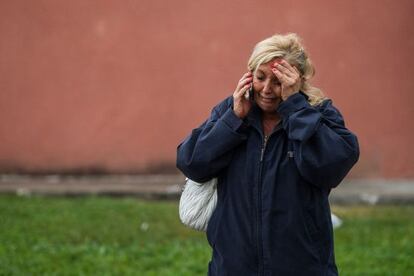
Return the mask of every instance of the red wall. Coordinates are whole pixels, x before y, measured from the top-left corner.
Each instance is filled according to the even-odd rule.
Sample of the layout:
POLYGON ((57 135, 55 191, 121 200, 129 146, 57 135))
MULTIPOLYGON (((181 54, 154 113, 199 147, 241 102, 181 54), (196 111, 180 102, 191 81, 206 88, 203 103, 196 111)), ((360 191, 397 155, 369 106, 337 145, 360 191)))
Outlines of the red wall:
POLYGON ((174 167, 176 145, 208 115, 212 106, 231 93, 246 67, 246 62, 255 43, 275 33, 297 32, 302 37, 317 70, 314 84, 324 90, 342 112, 349 126, 359 137, 361 148, 361 159, 351 175, 358 177, 414 177, 414 154, 411 144, 414 139, 413 123, 414 64, 413 1, 297 1, 293 2, 269 1, 125 1, 57 1, 53 0, 33 1, 0 1, 0 172, 128 172, 159 171, 174 167))

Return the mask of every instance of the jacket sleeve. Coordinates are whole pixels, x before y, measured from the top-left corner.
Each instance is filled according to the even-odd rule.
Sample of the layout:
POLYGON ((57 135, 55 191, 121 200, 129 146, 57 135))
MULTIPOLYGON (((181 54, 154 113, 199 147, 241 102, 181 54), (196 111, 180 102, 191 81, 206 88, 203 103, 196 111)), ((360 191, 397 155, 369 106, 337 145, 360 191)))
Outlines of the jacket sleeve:
POLYGON ((294 158, 299 172, 305 180, 321 188, 329 190, 339 185, 339 184, 357 161, 359 157, 359 147, 357 137, 345 127, 345 123, 341 114, 332 104, 332 100, 326 100, 317 107, 313 107, 308 103, 306 95, 301 92, 291 96, 279 105, 278 110, 282 118, 283 127, 288 134, 288 138, 293 145, 294 158))
POLYGON ((232 157, 233 150, 244 141, 248 138, 243 130, 246 126, 244 122, 236 116, 231 106, 228 106, 228 99, 212 109, 210 118, 205 121, 201 126, 193 130, 189 136, 177 147, 177 167, 182 171, 184 175, 193 180, 199 182, 204 182, 218 175, 221 170, 227 167, 232 157))

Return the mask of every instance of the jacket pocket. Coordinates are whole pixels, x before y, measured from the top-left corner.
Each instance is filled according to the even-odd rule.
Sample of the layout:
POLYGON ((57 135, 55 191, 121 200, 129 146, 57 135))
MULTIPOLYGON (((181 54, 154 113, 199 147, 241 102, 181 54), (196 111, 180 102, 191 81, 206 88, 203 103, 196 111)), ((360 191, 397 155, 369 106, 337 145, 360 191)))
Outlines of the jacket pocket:
POLYGON ((325 235, 327 235, 327 231, 322 231, 325 229, 321 229, 317 220, 316 215, 313 208, 305 210, 305 216, 304 214, 305 219, 306 227, 310 240, 313 251, 318 258, 321 264, 327 264, 329 257, 329 249, 330 245, 329 242, 329 238, 325 235))
POLYGON ((305 221, 307 230, 311 241, 314 245, 320 240, 321 232, 313 216, 313 212, 314 213, 312 209, 306 209, 304 213, 305 221))

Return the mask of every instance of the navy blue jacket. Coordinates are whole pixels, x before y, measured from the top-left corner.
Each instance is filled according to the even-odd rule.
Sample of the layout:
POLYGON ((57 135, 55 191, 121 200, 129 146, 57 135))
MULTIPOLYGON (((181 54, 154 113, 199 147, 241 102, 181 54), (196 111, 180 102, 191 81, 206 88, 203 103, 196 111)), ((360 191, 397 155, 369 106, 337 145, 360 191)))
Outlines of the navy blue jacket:
POLYGON ((332 104, 332 100, 326 100, 315 108, 309 104, 306 95, 301 92, 291 96, 280 104, 277 110, 282 119, 265 142, 261 121, 261 109, 255 104, 246 118, 242 120, 237 117, 232 109, 233 101, 231 96, 213 108, 210 118, 197 128, 177 147, 177 167, 188 177, 199 182, 203 182, 218 176, 218 203, 207 227, 207 239, 213 250, 212 259, 209 264, 209 275, 313 275, 317 276, 338 274, 334 256, 333 235, 328 197, 330 190, 339 184, 359 158, 359 148, 356 136, 346 128, 341 114, 332 104))

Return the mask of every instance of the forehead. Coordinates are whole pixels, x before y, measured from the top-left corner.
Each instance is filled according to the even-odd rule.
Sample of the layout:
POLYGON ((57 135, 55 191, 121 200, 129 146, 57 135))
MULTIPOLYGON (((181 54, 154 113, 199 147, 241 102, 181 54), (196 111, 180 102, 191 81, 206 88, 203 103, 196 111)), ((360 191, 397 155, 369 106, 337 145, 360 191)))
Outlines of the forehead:
POLYGON ((256 70, 257 73, 266 74, 274 75, 273 74, 273 73, 271 69, 272 69, 271 65, 275 62, 273 61, 269 62, 268 62, 260 65, 256 70))

